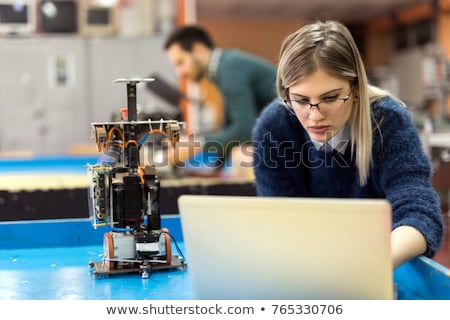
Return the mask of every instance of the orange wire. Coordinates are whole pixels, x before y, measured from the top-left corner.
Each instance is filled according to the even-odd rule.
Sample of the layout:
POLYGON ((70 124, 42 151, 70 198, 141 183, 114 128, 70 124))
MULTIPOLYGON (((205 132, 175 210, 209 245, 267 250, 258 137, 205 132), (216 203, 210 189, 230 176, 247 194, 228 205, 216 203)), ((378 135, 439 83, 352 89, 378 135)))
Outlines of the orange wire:
POLYGON ((144 168, 140 167, 139 166, 138 173, 140 177, 141 183, 143 185, 145 184, 144 175, 144 168))
POLYGON ((124 145, 125 149, 128 145, 128 144, 132 143, 136 145, 136 147, 139 147, 139 143, 135 140, 131 140, 127 141, 124 145))
POLYGON ((108 136, 108 140, 111 140, 112 136, 112 133, 115 131, 117 131, 120 136, 120 137, 123 141, 125 140, 123 134, 121 130, 118 130, 120 129, 116 127, 112 127, 109 131, 108 136))
POLYGON ((154 129, 153 129, 149 131, 149 134, 156 133, 160 133, 166 136, 167 134, 164 130, 154 129))
POLYGON ((102 151, 104 145, 104 141, 102 141, 102 143, 101 141, 97 147, 97 151, 100 152, 102 151))

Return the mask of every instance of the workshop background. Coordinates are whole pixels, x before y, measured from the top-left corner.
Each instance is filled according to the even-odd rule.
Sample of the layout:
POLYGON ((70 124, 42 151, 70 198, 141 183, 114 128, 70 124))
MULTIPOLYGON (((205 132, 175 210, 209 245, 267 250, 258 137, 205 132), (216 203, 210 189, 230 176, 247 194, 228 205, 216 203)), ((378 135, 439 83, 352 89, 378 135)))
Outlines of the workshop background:
MULTIPOLYGON (((163 50, 164 37, 178 24, 199 23, 209 30, 219 46, 240 48, 275 62, 283 38, 302 24, 303 19, 332 18, 342 21, 350 28, 361 51, 372 82, 393 92, 406 102, 420 131, 423 144, 435 167, 433 182, 441 197, 443 214, 448 224, 450 177, 450 40, 450 0, 421 1, 417 0, 328 0, 306 1, 276 0, 68 0, 51 1, 26 0, 0 0, 0 159, 11 164, 22 163, 25 168, 30 165, 27 160, 38 157, 95 156, 96 149, 92 140, 90 122, 113 120, 127 103, 124 85, 112 83, 117 78, 143 78, 156 74, 182 92, 207 98, 205 105, 212 112, 220 112, 222 103, 220 95, 211 83, 192 84, 179 82, 163 50), (7 8, 21 3, 27 6, 27 14, 12 22, 7 8), (61 18, 53 19, 55 12, 61 14, 61 18)), ((57 213, 68 218, 87 216, 87 212, 82 209, 87 199, 84 176, 80 173, 76 183, 63 181, 58 187, 45 185, 51 178, 11 177, 8 172, 2 172, 0 221, 58 218, 57 213), (53 206, 42 200, 59 198, 53 206), (63 206, 72 208, 70 214, 62 214, 63 206)), ((252 194, 252 176, 236 168, 234 180, 214 182, 205 186, 205 180, 190 182, 161 181, 168 188, 162 199, 163 213, 176 213, 172 198, 182 193, 252 194)), ((138 85, 138 112, 148 115, 181 111, 189 131, 207 125, 195 104, 183 102, 174 105, 143 85, 138 85)), ((449 234, 445 246, 435 259, 450 268, 449 234)))

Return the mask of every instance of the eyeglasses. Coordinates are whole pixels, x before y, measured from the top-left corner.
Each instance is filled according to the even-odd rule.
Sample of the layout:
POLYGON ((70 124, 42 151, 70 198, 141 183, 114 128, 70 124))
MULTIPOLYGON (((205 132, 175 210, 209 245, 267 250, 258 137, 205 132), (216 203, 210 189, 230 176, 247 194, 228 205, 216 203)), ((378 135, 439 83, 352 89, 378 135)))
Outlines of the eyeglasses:
POLYGON ((310 103, 309 99, 285 99, 284 102, 288 107, 292 109, 298 114, 303 117, 307 117, 315 106, 319 112, 325 116, 338 113, 347 100, 349 100, 353 88, 352 86, 348 95, 344 97, 341 97, 337 94, 326 96, 319 102, 315 104, 310 103))

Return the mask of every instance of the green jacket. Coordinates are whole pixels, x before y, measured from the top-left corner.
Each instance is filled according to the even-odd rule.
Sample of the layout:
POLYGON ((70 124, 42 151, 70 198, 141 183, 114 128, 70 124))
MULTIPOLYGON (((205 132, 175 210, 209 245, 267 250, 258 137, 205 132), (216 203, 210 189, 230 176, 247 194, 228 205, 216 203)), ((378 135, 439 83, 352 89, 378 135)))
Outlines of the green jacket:
POLYGON ((218 87, 224 98, 225 112, 225 122, 223 128, 219 131, 206 135, 205 134, 206 148, 219 148, 219 156, 226 156, 231 149, 232 146, 239 145, 246 142, 250 142, 252 130, 259 112, 276 97, 275 83, 276 77, 276 66, 270 62, 256 56, 234 49, 222 50, 215 75, 212 79, 218 87))

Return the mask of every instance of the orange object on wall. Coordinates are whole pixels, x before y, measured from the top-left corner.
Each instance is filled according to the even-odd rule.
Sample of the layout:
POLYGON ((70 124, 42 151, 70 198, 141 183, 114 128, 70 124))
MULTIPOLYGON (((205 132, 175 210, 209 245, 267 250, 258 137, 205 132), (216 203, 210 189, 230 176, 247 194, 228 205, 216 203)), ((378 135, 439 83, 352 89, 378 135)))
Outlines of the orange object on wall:
MULTIPOLYGON (((181 26, 186 24, 187 22, 188 0, 177 0, 176 4, 176 8, 177 12, 176 19, 177 26, 181 26)), ((180 106, 183 115, 183 119, 186 123, 185 132, 183 133, 188 134, 192 133, 192 127, 188 120, 190 118, 189 109, 189 105, 188 101, 184 100, 180 102, 180 106)), ((180 79, 180 91, 187 96, 187 92, 188 84, 187 80, 180 79)))
POLYGON ((409 7, 396 13, 396 18, 399 23, 403 24, 407 24, 416 22, 423 19, 430 18, 435 14, 435 11, 432 4, 428 2, 424 2, 409 7))

